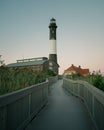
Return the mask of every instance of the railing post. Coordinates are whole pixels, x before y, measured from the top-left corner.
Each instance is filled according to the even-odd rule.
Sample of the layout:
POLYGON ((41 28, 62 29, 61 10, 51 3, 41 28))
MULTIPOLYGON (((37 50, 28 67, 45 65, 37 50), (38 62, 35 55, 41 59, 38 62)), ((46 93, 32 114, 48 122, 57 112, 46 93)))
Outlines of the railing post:
POLYGON ((31 94, 29 94, 29 112, 28 110, 29 117, 30 119, 31 111, 31 94))

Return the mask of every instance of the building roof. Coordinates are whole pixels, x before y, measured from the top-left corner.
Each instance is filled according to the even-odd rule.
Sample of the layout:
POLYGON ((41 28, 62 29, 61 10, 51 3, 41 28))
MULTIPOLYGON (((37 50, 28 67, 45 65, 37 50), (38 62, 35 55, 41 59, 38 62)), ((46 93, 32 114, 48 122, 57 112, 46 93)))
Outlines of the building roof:
POLYGON ((65 70, 64 73, 66 73, 74 71, 77 73, 84 75, 84 74, 88 74, 89 73, 89 69, 83 69, 79 66, 80 67, 77 67, 72 64, 72 66, 65 70))
POLYGON ((19 67, 28 66, 41 65, 49 59, 45 57, 40 57, 38 58, 33 58, 27 59, 17 60, 17 63, 12 63, 7 65, 7 67, 19 67))
POLYGON ((51 18, 50 22, 51 21, 56 21, 55 18, 51 18))

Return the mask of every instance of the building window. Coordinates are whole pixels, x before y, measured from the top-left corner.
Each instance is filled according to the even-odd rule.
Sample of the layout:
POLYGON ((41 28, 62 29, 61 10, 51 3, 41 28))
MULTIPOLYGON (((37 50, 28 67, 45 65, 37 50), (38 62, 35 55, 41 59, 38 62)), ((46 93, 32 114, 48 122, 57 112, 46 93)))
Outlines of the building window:
POLYGON ((52 70, 53 69, 50 65, 49 69, 52 70))
POLYGON ((52 62, 49 62, 49 65, 52 66, 53 65, 52 62))

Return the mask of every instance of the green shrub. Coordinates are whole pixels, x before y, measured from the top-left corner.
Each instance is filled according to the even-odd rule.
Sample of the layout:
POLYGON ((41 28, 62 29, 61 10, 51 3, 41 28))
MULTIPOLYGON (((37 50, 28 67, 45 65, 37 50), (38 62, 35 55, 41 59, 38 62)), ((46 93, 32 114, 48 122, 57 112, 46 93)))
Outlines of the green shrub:
POLYGON ((72 73, 72 75, 71 76, 67 76, 67 78, 72 78, 74 80, 78 80, 76 79, 81 80, 83 80, 88 82, 93 85, 97 88, 103 91, 104 91, 104 77, 103 76, 99 74, 95 74, 91 75, 90 74, 86 76, 84 76, 77 74, 72 73))
POLYGON ((57 75, 53 72, 55 71, 49 70, 41 72, 34 72, 33 70, 26 68, 24 68, 12 70, 4 66, 1 66, 0 69, 0 95, 3 94, 17 90, 25 87, 30 86, 34 84, 40 83, 46 81, 46 78, 50 76, 54 76, 57 75))
POLYGON ((56 76, 56 73, 52 70, 45 70, 47 71, 43 71, 43 75, 44 73, 47 77, 52 76, 56 76))
POLYGON ((92 84, 96 87, 104 91, 104 78, 100 75, 95 75, 92 81, 92 84))

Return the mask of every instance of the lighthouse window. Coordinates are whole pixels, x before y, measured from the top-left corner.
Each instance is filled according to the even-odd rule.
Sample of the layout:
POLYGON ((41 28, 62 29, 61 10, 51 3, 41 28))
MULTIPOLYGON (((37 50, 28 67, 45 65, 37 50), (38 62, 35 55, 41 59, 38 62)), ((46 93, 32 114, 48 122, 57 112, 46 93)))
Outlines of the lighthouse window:
POLYGON ((54 30, 52 30, 52 33, 54 33, 54 30))
POLYGON ((54 19, 53 21, 52 19, 50 23, 55 23, 54 19))
POLYGON ((49 62, 49 65, 52 66, 52 62, 49 62))

